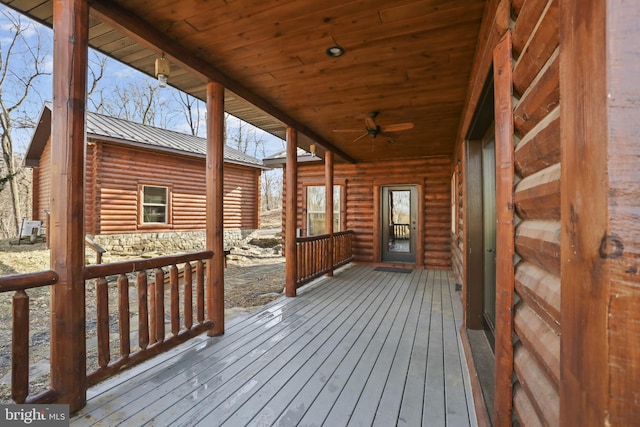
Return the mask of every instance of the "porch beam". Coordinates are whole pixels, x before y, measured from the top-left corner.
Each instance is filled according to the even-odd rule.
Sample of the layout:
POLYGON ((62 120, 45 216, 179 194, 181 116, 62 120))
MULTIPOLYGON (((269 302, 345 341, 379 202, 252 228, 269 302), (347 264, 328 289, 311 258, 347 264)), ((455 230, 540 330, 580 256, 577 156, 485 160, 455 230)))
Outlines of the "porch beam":
POLYGON ((53 18, 54 41, 53 64, 53 103, 51 148, 51 211, 50 224, 51 269, 58 274, 58 282, 51 289, 51 386, 57 395, 57 402, 69 404, 71 413, 85 406, 87 385, 86 368, 85 307, 84 256, 84 172, 86 89, 88 58, 88 38, 89 8, 86 0, 54 1, 53 18))
POLYGON ((296 234, 297 224, 297 133, 296 129, 289 127, 286 131, 287 152, 286 159, 286 173, 285 178, 286 182, 285 193, 285 254, 286 264, 285 293, 287 297, 296 297, 297 265, 296 234))
POLYGON ((327 150, 332 151, 346 162, 355 163, 354 159, 336 146, 303 124, 268 102, 222 72, 212 65, 191 52, 184 46, 177 43, 155 29, 144 20, 123 8, 110 1, 104 0, 89 0, 93 15, 105 23, 141 45, 150 49, 163 52, 168 59, 180 64, 183 68, 206 81, 217 81, 229 90, 283 123, 287 126, 295 129, 321 145, 327 150))
POLYGON ((213 258, 208 261, 207 276, 207 315, 214 325, 209 334, 215 336, 224 334, 224 254, 223 203, 224 193, 223 176, 224 154, 224 86, 217 82, 207 82, 207 143, 206 166, 206 248, 214 252, 213 258))
POLYGON ((334 231, 333 222, 334 200, 334 156, 332 151, 326 151, 325 154, 325 231, 329 236, 327 251, 327 276, 333 276, 333 258, 334 246, 333 235, 334 231))

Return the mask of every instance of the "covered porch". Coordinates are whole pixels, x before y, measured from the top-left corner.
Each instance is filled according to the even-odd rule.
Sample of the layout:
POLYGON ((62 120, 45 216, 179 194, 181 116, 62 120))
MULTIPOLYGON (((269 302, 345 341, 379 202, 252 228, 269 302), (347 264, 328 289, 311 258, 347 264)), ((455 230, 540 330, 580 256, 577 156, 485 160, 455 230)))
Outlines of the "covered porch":
POLYGON ((640 418, 637 385, 640 383, 638 123, 639 10, 635 2, 559 0, 258 1, 0 0, 54 29, 51 269, 35 275, 0 278, 0 292, 14 292, 13 398, 18 403, 68 403, 76 424, 126 425, 350 424, 465 425, 475 422, 457 333, 458 323, 491 337, 496 358, 481 372, 495 381, 492 388, 473 384, 479 424, 510 425, 635 425, 640 418), (204 252, 95 268, 84 264, 84 156, 88 50, 90 46, 152 76, 156 60, 172 62, 170 84, 207 103, 206 246, 204 252), (298 298, 280 299, 265 310, 227 325, 224 316, 222 181, 225 110, 287 141, 283 217, 287 297, 298 295, 298 287, 353 260, 370 266, 355 266, 300 291, 298 298), (120 359, 110 361, 108 309, 98 310, 100 351, 98 372, 86 374, 86 281, 97 279, 98 300, 108 300, 107 276, 118 275, 118 287, 128 291, 131 272, 136 271, 139 311, 148 319, 139 340, 141 350, 129 347, 128 299, 119 301, 120 359), (42 395, 29 396, 28 349, 28 289, 51 285, 51 388, 42 395), (385 259, 384 226, 409 223, 413 235, 410 260, 385 259), (310 211, 319 223, 324 212, 324 235, 303 235, 310 227, 308 195, 324 187, 324 210, 310 211), (410 214, 387 221, 393 206, 389 190, 410 193, 410 214), (412 264, 410 273, 375 272, 374 265, 412 264), (165 310, 164 267, 168 268, 170 302, 165 310), (298 148, 312 152, 313 163, 298 160, 298 148), (186 266, 182 298, 177 264, 186 266), (462 285, 464 311, 451 286, 462 285), (482 405, 483 396, 493 408, 491 420, 482 405), (133 369, 101 383, 113 373, 133 369))
POLYGON ((248 315, 227 322, 225 335, 218 337, 200 336, 164 354, 89 389, 87 404, 71 421, 72 425, 247 425, 442 425, 463 426, 475 424, 475 414, 471 398, 468 371, 461 349, 459 330, 462 320, 462 309, 451 271, 387 269, 383 271, 370 266, 351 265, 336 271, 334 276, 321 278, 299 290, 298 298, 281 298, 248 315))

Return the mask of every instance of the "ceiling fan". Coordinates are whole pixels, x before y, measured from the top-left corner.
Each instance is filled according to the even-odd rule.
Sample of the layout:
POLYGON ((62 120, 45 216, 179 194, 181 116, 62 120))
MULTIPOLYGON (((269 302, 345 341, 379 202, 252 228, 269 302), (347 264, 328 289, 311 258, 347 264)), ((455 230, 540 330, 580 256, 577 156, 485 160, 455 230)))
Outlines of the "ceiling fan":
MULTIPOLYGON (((355 139, 354 142, 355 142, 367 136, 371 136, 373 140, 379 135, 395 138, 395 135, 391 135, 390 133, 412 129, 415 125, 412 123, 400 123, 384 126, 378 125, 375 120, 379 113, 378 111, 369 112, 367 117, 365 117, 365 133, 355 139)), ((333 132, 357 132, 362 131, 359 129, 338 129, 333 132)))

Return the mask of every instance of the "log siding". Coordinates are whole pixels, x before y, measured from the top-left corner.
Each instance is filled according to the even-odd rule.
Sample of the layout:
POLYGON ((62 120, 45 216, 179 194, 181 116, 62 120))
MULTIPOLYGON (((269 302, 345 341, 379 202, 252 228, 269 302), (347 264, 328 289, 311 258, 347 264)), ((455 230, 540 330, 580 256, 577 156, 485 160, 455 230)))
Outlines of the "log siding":
MULTIPOLYGON (((467 108, 461 127, 459 146, 455 153, 450 174, 456 173, 456 165, 460 164, 463 171, 458 180, 460 200, 457 216, 460 225, 457 233, 452 233, 452 250, 454 275, 466 286, 466 252, 464 234, 466 221, 474 221, 474 218, 464 218, 464 205, 467 201, 464 141, 472 122, 471 117, 476 109, 488 70, 488 60, 502 31, 511 30, 513 65, 512 71, 514 147, 513 207, 517 216, 514 227, 515 263, 513 277, 502 277, 497 280, 513 281, 516 302, 512 309, 512 332, 514 345, 510 362, 496 360, 496 366, 513 363, 514 382, 511 394, 515 419, 522 425, 559 425, 560 353, 561 334, 560 263, 561 214, 560 210, 561 166, 560 139, 559 19, 558 0, 526 0, 509 2, 496 0, 489 4, 485 18, 491 37, 487 37, 484 44, 478 47, 467 108), (511 21, 505 19, 505 8, 510 11, 511 21)), ((496 346, 499 340, 511 342, 512 337, 496 337, 496 346)), ((500 422, 510 418, 509 414, 500 414, 500 422)), ((495 401, 504 409, 505 403, 495 401)))
POLYGON ((515 66, 513 70, 514 118, 516 144, 515 149, 516 178, 514 182, 514 199, 516 212, 522 221, 516 226, 515 249, 521 260, 515 268, 515 288, 520 302, 514 307, 514 328, 518 339, 514 347, 516 380, 514 388, 524 390, 518 400, 514 399, 514 413, 522 425, 536 424, 559 425, 560 339, 560 132, 558 116, 560 101, 558 55, 559 49, 558 0, 525 0, 516 20, 513 33, 515 66))
MULTIPOLYGON (((206 202, 205 159, 196 157, 165 154, 157 151, 131 147, 95 140, 86 145, 86 197, 85 233, 90 234, 119 234, 145 232, 203 230, 206 223, 205 206, 206 202), (143 224, 141 220, 141 197, 139 193, 142 184, 169 187, 169 201, 168 220, 166 224, 143 224)), ((231 163, 224 163, 224 229, 259 229, 260 169, 231 163)), ((34 187, 34 201, 38 201, 36 218, 44 221, 46 217, 45 211, 49 206, 50 169, 50 140, 44 149, 37 172, 38 182, 34 187)))
MULTIPOLYGON (((354 260, 358 262, 380 262, 376 257, 380 250, 376 248, 376 241, 378 221, 374 218, 379 197, 374 194, 382 185, 416 185, 423 188, 419 209, 423 210, 422 237, 423 255, 416 263, 430 269, 451 269, 451 225, 450 200, 451 194, 450 177, 451 158, 443 156, 420 159, 379 163, 363 163, 355 165, 339 164, 334 165, 334 184, 344 186, 341 190, 341 223, 345 225, 345 230, 351 230, 355 232, 353 247, 354 260)), ((302 163, 298 165, 297 206, 298 216, 297 227, 301 229, 302 235, 306 236, 306 210, 304 192, 308 185, 322 185, 324 181, 324 165, 320 163, 314 164, 302 163)))

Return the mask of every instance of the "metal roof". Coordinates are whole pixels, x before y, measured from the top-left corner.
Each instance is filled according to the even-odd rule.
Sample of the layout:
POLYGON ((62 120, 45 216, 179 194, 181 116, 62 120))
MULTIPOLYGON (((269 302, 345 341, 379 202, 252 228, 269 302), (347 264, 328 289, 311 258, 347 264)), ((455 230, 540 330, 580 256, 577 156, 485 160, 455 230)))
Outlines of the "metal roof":
MULTIPOLYGON (((95 113, 87 112, 87 138, 106 141, 152 149, 202 157, 206 157, 206 139, 199 137, 174 131, 141 124, 126 120, 95 113)), ((45 105, 44 109, 27 153, 25 164, 29 166, 35 166, 50 135, 51 123, 51 109, 49 105, 45 105)), ((261 160, 224 145, 224 161, 228 162, 262 168, 266 168, 261 160)))

